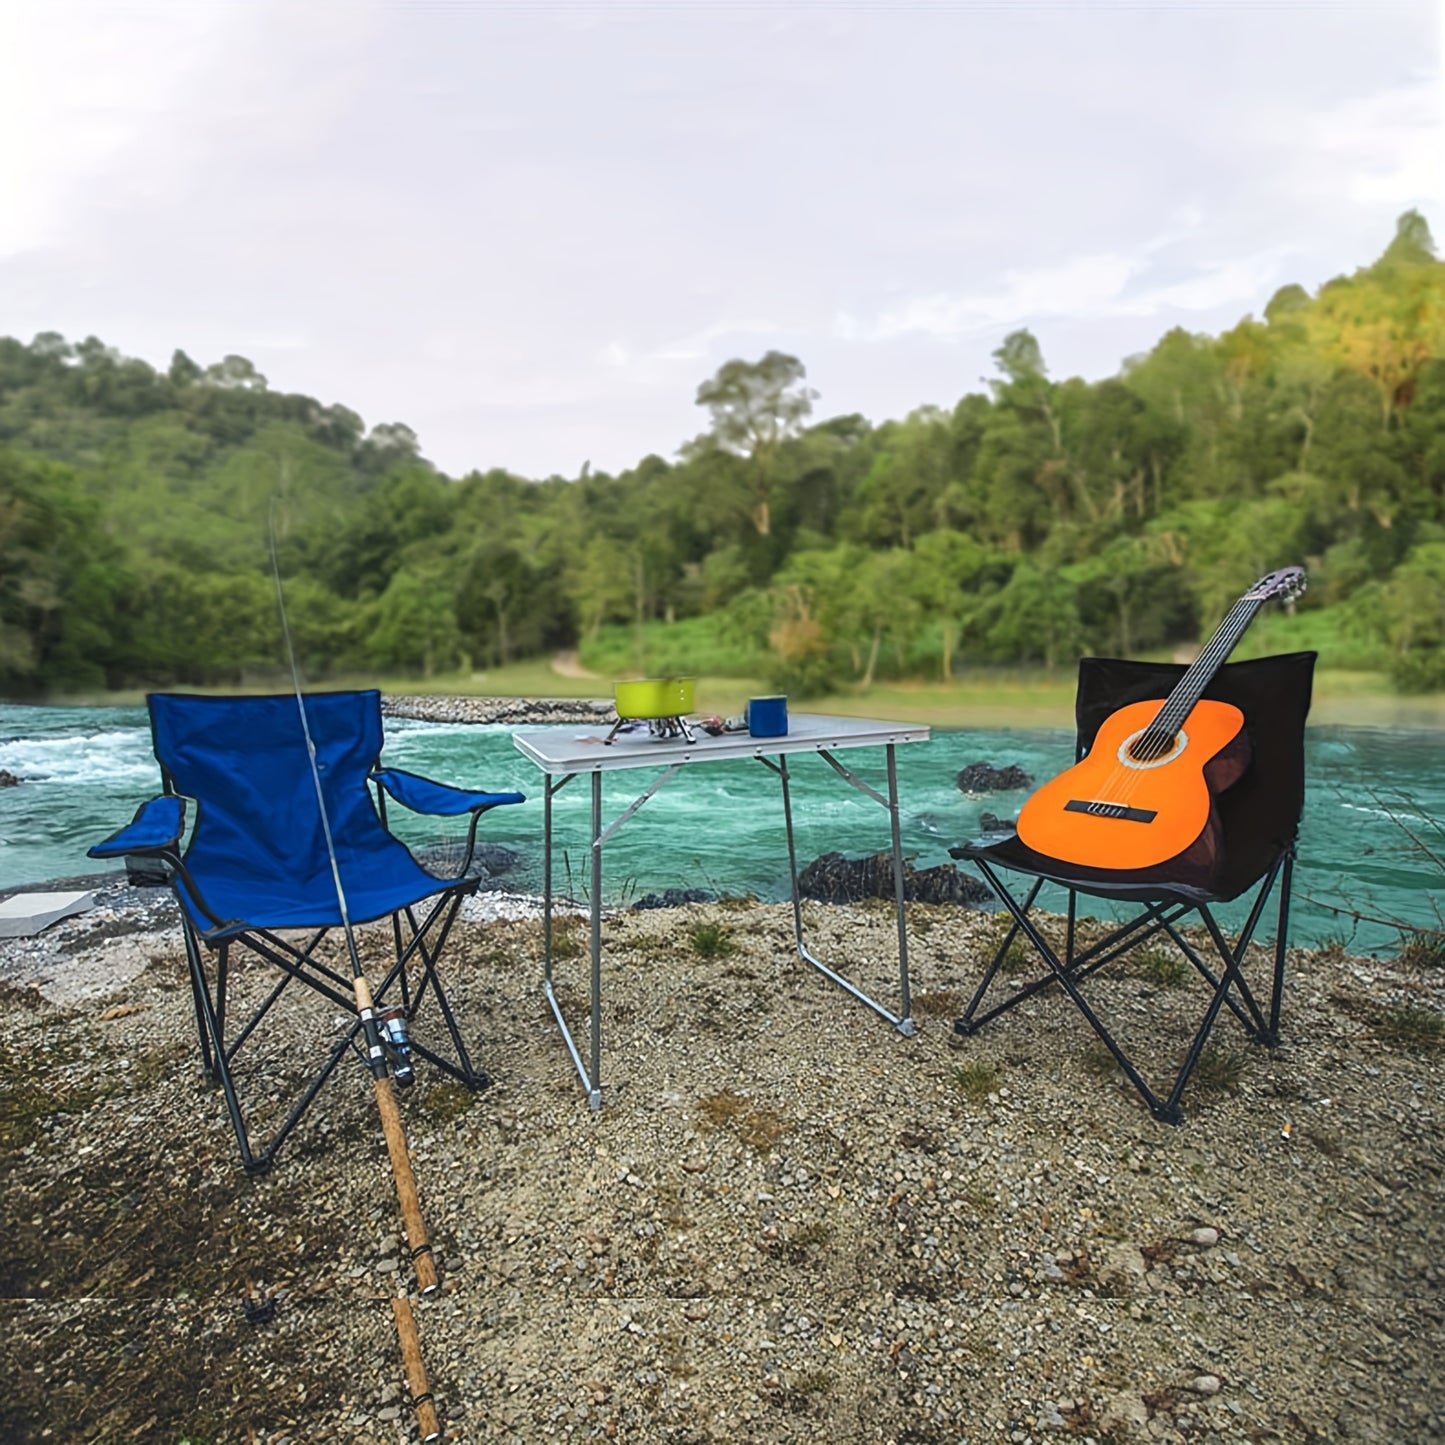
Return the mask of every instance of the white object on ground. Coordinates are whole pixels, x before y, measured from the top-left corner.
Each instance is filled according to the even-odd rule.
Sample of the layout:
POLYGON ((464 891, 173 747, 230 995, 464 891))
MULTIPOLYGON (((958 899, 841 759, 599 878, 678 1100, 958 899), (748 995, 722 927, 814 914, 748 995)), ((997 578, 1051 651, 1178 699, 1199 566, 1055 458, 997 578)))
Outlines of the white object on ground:
POLYGON ((0 902, 0 938, 36 936, 58 920, 86 911, 94 905, 95 895, 90 890, 80 892, 20 893, 0 902))

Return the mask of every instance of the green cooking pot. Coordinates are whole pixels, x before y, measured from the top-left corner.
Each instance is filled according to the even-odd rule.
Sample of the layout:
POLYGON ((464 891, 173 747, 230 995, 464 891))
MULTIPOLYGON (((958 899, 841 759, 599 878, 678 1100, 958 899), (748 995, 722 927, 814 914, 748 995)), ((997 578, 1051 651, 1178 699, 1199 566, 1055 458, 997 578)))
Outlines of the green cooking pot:
POLYGON ((684 716, 694 710, 695 678, 663 678, 620 681, 614 684, 615 708, 620 719, 652 719, 684 716))

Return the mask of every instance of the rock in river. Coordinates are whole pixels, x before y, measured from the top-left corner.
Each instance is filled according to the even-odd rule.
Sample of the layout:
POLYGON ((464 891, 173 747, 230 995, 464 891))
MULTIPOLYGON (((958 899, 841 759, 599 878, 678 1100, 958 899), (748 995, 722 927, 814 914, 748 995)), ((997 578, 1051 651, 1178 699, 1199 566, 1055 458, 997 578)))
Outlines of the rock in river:
MULTIPOLYGON (((895 890, 891 853, 884 852, 858 859, 849 859, 837 852, 829 852, 814 860, 799 874, 799 890, 802 896, 830 903, 856 902, 866 898, 893 898, 895 890)), ((904 862, 904 896, 908 902, 974 904, 991 900, 992 896, 984 883, 948 864, 920 871, 904 862)))
POLYGON ((956 776, 956 784, 962 792, 973 794, 1030 789, 1034 786, 1033 779, 1018 765, 996 766, 982 761, 967 764, 956 776))

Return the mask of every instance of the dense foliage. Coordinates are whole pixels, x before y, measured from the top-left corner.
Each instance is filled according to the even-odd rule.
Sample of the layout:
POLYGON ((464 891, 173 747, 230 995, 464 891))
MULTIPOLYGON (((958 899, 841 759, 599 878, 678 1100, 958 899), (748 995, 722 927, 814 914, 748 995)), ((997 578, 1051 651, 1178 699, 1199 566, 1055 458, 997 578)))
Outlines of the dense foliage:
POLYGON ((1217 339, 1176 330, 1104 382, 1052 381, 1028 331, 1004 339, 990 391, 875 426, 857 415, 815 422, 801 363, 778 353, 727 364, 697 392, 710 425, 671 462, 649 455, 628 472, 531 481, 494 469, 451 481, 426 462, 405 425, 365 426, 351 410, 273 391, 244 357, 202 368, 179 351, 165 373, 89 339, 0 340, 0 691, 11 696, 101 686, 233 682, 282 660, 267 532, 272 516, 291 625, 309 676, 356 669, 427 673, 578 646, 602 656, 616 628, 676 621, 683 646, 798 693, 883 676, 948 676, 959 662, 1068 661, 1084 649, 1134 654, 1198 640, 1258 575, 1289 562, 1309 565, 1312 586, 1287 634, 1337 665, 1386 668, 1403 689, 1445 688, 1445 272, 1422 217, 1408 212, 1379 261, 1310 295, 1295 285, 1217 339))

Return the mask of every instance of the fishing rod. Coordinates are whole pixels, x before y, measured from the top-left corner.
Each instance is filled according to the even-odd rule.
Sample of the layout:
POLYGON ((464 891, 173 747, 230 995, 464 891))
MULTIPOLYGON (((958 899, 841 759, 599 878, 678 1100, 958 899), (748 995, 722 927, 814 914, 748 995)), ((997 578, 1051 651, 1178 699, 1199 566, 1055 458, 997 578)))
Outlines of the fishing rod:
MULTIPOLYGON (((426 1296, 437 1290, 439 1283, 431 1246, 421 1212, 414 1172, 396 1098, 380 1021, 360 958, 340 870, 284 600, 276 539, 274 496, 268 509, 268 541, 284 645, 291 674, 343 930, 352 971, 353 993, 364 1039, 366 1063, 372 1075, 376 1100, 420 1294, 426 1296)), ((437 1441, 441 1432, 420 1349, 419 1338, 409 1302, 403 1297, 391 1299, 403 1362, 423 1442, 437 1441)))

